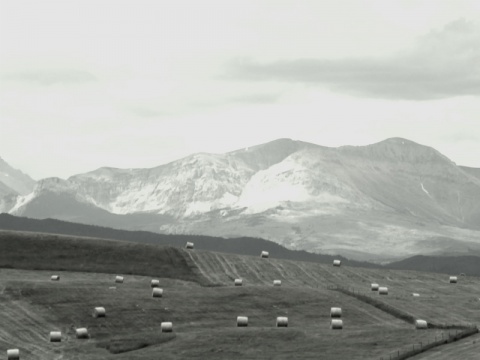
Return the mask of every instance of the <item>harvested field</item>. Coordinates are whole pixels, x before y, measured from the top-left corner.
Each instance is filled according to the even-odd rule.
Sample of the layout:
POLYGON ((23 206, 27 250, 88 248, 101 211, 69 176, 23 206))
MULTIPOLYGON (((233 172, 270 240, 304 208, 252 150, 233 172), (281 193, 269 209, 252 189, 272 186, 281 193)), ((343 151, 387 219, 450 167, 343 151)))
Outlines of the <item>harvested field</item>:
MULTIPOLYGON (((144 360, 156 358, 161 354, 162 359, 184 359, 193 358, 226 359, 264 358, 291 359, 378 359, 422 343, 426 344, 437 338, 447 338, 450 330, 434 328, 418 331, 415 326, 352 295, 363 292, 415 317, 432 322, 455 324, 480 323, 478 316, 480 301, 474 304, 468 300, 480 291, 479 278, 462 277, 453 289, 443 275, 402 271, 350 268, 347 263, 339 267, 274 259, 263 259, 257 256, 241 256, 158 247, 151 246, 159 254, 155 266, 140 265, 144 248, 130 247, 132 265, 126 257, 121 261, 100 265, 91 260, 88 271, 77 271, 87 259, 82 255, 73 256, 68 270, 59 253, 50 256, 49 269, 22 269, 0 268, 0 315, 3 319, 0 331, 0 352, 19 347, 23 358, 50 359, 132 359, 144 360), (343 331, 330 329, 330 307, 342 308, 343 331), (165 292, 162 298, 152 298, 151 277, 159 278, 165 292), (369 289, 372 282, 389 287, 389 295, 380 297, 369 289), (106 318, 92 318, 92 309, 100 304, 109 310, 106 318), (62 332, 62 342, 53 343, 47 338, 51 328, 62 332), (90 337, 84 340, 75 339, 75 328, 87 327, 90 337), (125 274, 125 282, 113 288, 112 274, 125 274), (288 317, 288 328, 276 328, 275 322, 278 316, 288 317), (161 322, 173 322, 173 333, 161 333, 161 322), (248 327, 237 327, 236 319, 238 315, 248 316, 248 327), (53 269, 62 278, 59 282, 49 280, 53 269), (244 278, 244 286, 233 287, 234 278, 244 278), (282 287, 272 286, 272 279, 281 279, 282 287), (351 289, 346 292, 337 291, 338 285, 351 289), (410 295, 417 290, 423 296, 416 298, 410 295), (62 264, 62 268, 54 268, 57 260, 62 264), (106 271, 92 271, 107 265, 106 271), (167 271, 165 277, 159 269, 167 271)), ((467 359, 473 353, 475 336, 427 351, 422 356, 428 356, 438 350, 442 356, 435 359, 446 359, 456 351, 467 359)), ((20 267, 31 263, 28 259, 50 249, 49 239, 44 240, 44 247, 23 251, 21 244, 4 246, 8 251, 22 253, 14 255, 20 267)), ((417 359, 433 359, 418 355, 417 359)), ((92 252, 96 245, 89 242, 92 252)))

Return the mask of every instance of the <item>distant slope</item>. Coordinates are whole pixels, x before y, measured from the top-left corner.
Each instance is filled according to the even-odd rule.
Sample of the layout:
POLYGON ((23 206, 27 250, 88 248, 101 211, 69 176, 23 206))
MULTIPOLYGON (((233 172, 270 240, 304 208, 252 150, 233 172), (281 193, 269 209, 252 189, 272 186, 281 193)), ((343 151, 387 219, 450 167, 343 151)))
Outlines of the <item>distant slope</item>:
POLYGON ((0 198, 5 196, 8 195, 18 195, 18 193, 14 190, 6 185, 2 182, 0 180, 0 198))
POLYGON ((146 244, 167 245, 179 247, 184 247, 187 242, 194 242, 196 249, 247 255, 259 256, 262 251, 268 251, 272 257, 283 259, 327 263, 331 264, 334 258, 346 261, 352 266, 375 267, 380 267, 374 264, 349 260, 341 256, 315 254, 304 251, 293 251, 275 243, 264 239, 243 237, 226 239, 222 238, 198 235, 174 235, 160 234, 143 231, 129 231, 62 221, 54 219, 47 219, 41 220, 15 216, 7 214, 0 214, 0 230, 22 231, 73 236, 88 237, 117 240, 146 244))
POLYGON ((19 170, 15 169, 11 166, 4 160, 0 156, 0 196, 10 193, 18 194, 25 195, 29 193, 33 190, 35 184, 35 180, 30 177, 19 170), (11 190, 9 192, 6 191, 7 188, 11 190))
POLYGON ((445 256, 437 257, 418 255, 396 262, 391 263, 387 266, 392 269, 412 270, 433 272, 450 274, 453 275, 458 275, 461 273, 468 275, 480 276, 480 257, 476 256, 445 256))
POLYGON ((480 168, 476 168, 463 166, 460 166, 461 169, 466 172, 474 176, 480 180, 480 168))
POLYGON ((168 222, 171 218, 170 216, 157 214, 114 214, 92 204, 79 201, 72 192, 42 191, 40 195, 32 199, 23 210, 21 205, 18 210, 26 217, 35 218, 52 218, 79 223, 105 226, 120 229, 140 229, 153 231, 163 224, 168 222))
POLYGON ((347 259, 342 256, 336 256, 317 254, 304 251, 298 251, 290 250, 273 242, 264 239, 244 237, 228 239, 198 235, 169 235, 140 231, 128 231, 61 221, 53 219, 40 220, 14 216, 7 214, 0 214, 0 230, 25 231, 52 234, 119 240, 145 244, 168 245, 183 248, 187 241, 194 242, 196 249, 244 255, 258 256, 263 251, 268 251, 272 258, 332 264, 333 259, 339 259, 351 266, 370 268, 388 268, 395 269, 424 271, 453 274, 467 273, 465 274, 480 276, 480 257, 474 256, 456 256, 452 257, 440 256, 416 256, 381 266, 381 265, 347 259))

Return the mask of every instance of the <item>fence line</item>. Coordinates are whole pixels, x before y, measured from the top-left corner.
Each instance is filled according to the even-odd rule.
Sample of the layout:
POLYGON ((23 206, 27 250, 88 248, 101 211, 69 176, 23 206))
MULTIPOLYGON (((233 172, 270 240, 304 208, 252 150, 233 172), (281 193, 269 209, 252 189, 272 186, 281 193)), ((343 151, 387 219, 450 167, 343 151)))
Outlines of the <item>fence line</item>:
MULTIPOLYGON (((454 334, 452 330, 448 332, 448 337, 443 334, 441 339, 437 339, 437 335, 434 340, 426 343, 421 342, 408 345, 408 350, 399 349, 389 354, 389 357, 381 357, 381 360, 404 360, 435 347, 450 343, 473 335, 480 332, 476 325, 472 325, 468 326, 455 324, 441 324, 429 322, 428 327, 431 328, 455 330, 454 334)), ((416 318, 412 315, 409 314, 379 300, 371 295, 367 295, 367 293, 359 291, 349 287, 347 288, 336 285, 328 288, 354 297, 408 323, 412 324, 415 323, 416 318)))
POLYGON ((459 340, 473 335, 479 333, 479 329, 477 327, 473 328, 469 328, 462 330, 455 330, 455 333, 449 331, 449 335, 444 337, 442 333, 442 339, 437 339, 437 335, 434 340, 427 342, 422 342, 411 344, 412 348, 410 350, 410 344, 407 350, 403 349, 396 350, 388 355, 388 357, 381 357, 380 360, 404 360, 419 354, 435 347, 451 343, 459 340))

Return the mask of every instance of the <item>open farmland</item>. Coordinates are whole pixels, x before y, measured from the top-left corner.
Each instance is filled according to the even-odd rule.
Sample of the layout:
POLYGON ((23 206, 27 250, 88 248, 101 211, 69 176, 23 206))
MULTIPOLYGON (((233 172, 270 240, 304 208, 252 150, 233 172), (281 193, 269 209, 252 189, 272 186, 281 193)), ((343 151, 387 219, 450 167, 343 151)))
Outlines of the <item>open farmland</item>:
MULTIPOLYGON (((468 283, 449 284, 444 275, 401 271, 388 271, 332 266, 248 256, 241 256, 157 246, 132 246, 120 243, 117 250, 113 241, 74 239, 63 239, 71 248, 73 243, 95 255, 91 259, 80 251, 72 251, 65 262, 62 239, 36 239, 34 234, 8 234, 0 235, 1 262, 9 261, 9 268, 0 268, 0 295, 2 324, 0 328, 0 353, 11 348, 20 348, 22 359, 175 359, 195 358, 226 359, 264 358, 290 359, 382 359, 400 350, 448 336, 449 329, 415 330, 414 326, 353 296, 335 290, 336 286, 368 290, 372 281, 389 287, 389 294, 381 299, 430 322, 480 323, 480 319, 474 317, 475 309, 478 315, 480 302, 470 304, 470 309, 458 309, 451 306, 467 295, 480 294, 480 278, 468 278, 468 283), (424 299, 407 296, 414 289, 430 297, 430 304, 455 314, 436 318, 442 312, 417 306, 424 299), (331 307, 342 307, 344 330, 329 329, 331 307), (152 298, 150 283, 151 278, 159 279, 164 292, 162 298, 152 298), (86 326, 91 337, 85 340, 76 339, 74 330, 86 326), (49 331, 62 331, 62 343, 48 342, 49 331), (237 328, 235 320, 238 315, 249 316, 249 327, 237 328), (98 306, 106 307, 106 318, 92 318, 92 310, 98 306), (288 316, 288 328, 275 328, 276 316, 288 316), (160 323, 164 321, 172 321, 173 333, 161 333, 160 323), (33 241, 43 242, 32 253, 26 245, 33 241), (243 286, 233 286, 234 278, 243 278, 243 286), (115 275, 124 275, 124 283, 115 283, 115 275), (50 274, 60 274, 60 281, 50 281, 50 274), (282 287, 273 287, 274 279, 282 280, 282 287), (38 260, 43 258, 43 267, 36 269, 38 260), (122 247, 127 247, 130 255, 124 256, 122 247), (142 267, 142 257, 149 260, 142 267), (61 261, 61 271, 55 269, 61 261)), ((430 351, 459 345, 460 341, 430 351)), ((472 342, 471 337, 461 341, 472 342)))
POLYGON ((432 349, 427 352, 422 353, 415 356, 410 359, 415 360, 439 360, 462 359, 474 359, 479 358, 480 344, 480 335, 477 334, 472 336, 465 339, 462 339, 456 342, 452 343, 447 346, 442 346, 432 349))
POLYGON ((244 256, 197 251, 189 253, 198 266, 202 274, 215 284, 228 285, 236 278, 241 277, 245 279, 246 284, 259 285, 270 285, 274 279, 281 279, 283 284, 288 284, 292 286, 303 286, 316 288, 341 287, 348 289, 353 292, 373 297, 379 299, 378 293, 370 291, 370 283, 376 283, 389 288, 389 295, 379 298, 384 302, 416 317, 440 324, 453 324, 466 326, 474 324, 480 324, 480 277, 458 276, 458 284, 449 284, 449 275, 424 272, 371 269, 345 266, 335 267, 330 265, 274 259, 259 259, 244 256), (418 293, 420 297, 413 297, 412 293, 418 293))

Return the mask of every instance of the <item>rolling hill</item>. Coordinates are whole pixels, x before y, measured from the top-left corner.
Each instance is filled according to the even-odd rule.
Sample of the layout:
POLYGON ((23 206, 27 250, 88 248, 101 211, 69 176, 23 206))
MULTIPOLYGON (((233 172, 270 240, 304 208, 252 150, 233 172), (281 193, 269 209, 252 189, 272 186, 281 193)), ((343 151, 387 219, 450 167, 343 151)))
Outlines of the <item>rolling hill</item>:
MULTIPOLYGON (((461 255, 465 252, 461 249, 460 254, 456 253, 459 249, 451 249, 450 253, 456 256, 439 255, 435 256, 428 256, 418 255, 389 263, 379 264, 357 261, 338 255, 329 255, 312 253, 301 250, 291 250, 268 240, 248 237, 238 238, 224 238, 196 235, 171 235, 154 233, 142 231, 130 231, 114 229, 102 226, 93 226, 51 219, 40 220, 14 216, 7 214, 0 214, 0 230, 26 231, 31 232, 93 238, 100 238, 140 243, 146 244, 167 245, 182 247, 188 242, 193 242, 196 249, 246 255, 257 256, 262 251, 267 251, 276 258, 282 259, 315 262, 327 264, 331 264, 334 258, 344 261, 348 261, 349 266, 358 266, 370 268, 385 268, 436 272, 450 274, 458 274, 463 273, 480 276, 480 257, 474 254, 480 254, 474 247, 465 249, 472 255, 461 255)), ((448 242, 449 238, 442 241, 448 242)))
POLYGON ((314 263, 174 248, 168 246, 137 244, 107 240, 74 238, 41 234, 10 232, 0 236, 0 293, 2 325, 0 329, 0 351, 19 348, 23 359, 132 359, 143 360, 161 357, 167 359, 209 358, 214 359, 272 358, 279 359, 379 359, 399 355, 403 358, 417 353, 416 359, 426 358, 433 353, 441 360, 452 359, 450 346, 461 345, 462 359, 475 359, 478 353, 478 326, 480 322, 479 277, 460 278, 458 284, 449 284, 447 275, 409 271, 342 267, 314 263), (331 306, 342 307, 343 330, 330 330, 330 310, 331 306), (151 278, 159 279, 164 292, 163 298, 152 298, 151 278), (389 295, 380 296, 369 289, 373 281, 389 288, 389 295), (423 318, 431 325, 427 330, 416 330, 410 319, 423 318), (62 331, 62 341, 57 343, 48 342, 49 331, 62 331), (274 323, 277 316, 288 316, 288 328, 277 328, 274 323), (88 328, 89 338, 84 340, 75 338, 75 328, 88 328), (106 310, 106 318, 91 317, 95 306, 103 306, 106 310), (173 333, 161 333, 160 322, 173 322, 173 333), (248 316, 248 327, 236 327, 236 319, 238 315, 248 316), (243 278, 243 287, 233 286, 233 278, 243 278), (114 283, 115 275, 124 275, 124 283, 114 283), (60 281, 50 281, 50 274, 60 274, 60 281), (283 282, 279 288, 272 285, 274 278, 283 282), (421 296, 413 297, 411 292, 418 292, 421 296))
MULTIPOLYGON (((293 260, 308 261, 324 263, 331 263, 335 257, 346 262, 347 258, 340 256, 316 254, 300 250, 290 250, 271 241, 262 239, 245 237, 241 238, 225 238, 196 235, 175 235, 161 234, 142 231, 130 231, 114 229, 102 226, 87 225, 51 219, 33 219, 14 216, 7 214, 0 214, 0 230, 23 232, 41 233, 53 236, 57 235, 126 241, 136 243, 182 247, 188 242, 193 242, 196 249, 255 256, 265 250, 277 258, 293 260)), ((351 266, 375 267, 380 265, 352 260, 348 260, 351 266)))

